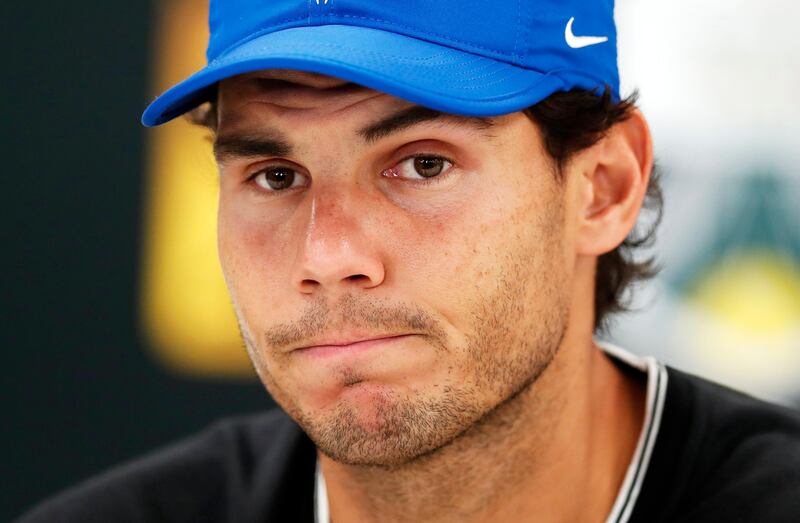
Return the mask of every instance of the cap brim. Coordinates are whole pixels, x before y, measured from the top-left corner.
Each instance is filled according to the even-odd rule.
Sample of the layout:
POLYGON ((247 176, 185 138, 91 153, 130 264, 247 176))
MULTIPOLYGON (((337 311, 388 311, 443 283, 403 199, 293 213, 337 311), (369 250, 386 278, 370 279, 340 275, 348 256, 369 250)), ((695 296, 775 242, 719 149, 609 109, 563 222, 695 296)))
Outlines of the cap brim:
POLYGON ((557 77, 418 39, 382 30, 344 25, 326 25, 287 29, 259 36, 228 51, 189 78, 167 91, 150 104, 142 115, 142 123, 147 126, 156 126, 177 117, 209 99, 217 82, 236 75, 267 69, 291 69, 329 75, 359 84, 440 111, 469 116, 492 116, 510 113, 534 104, 561 88, 564 83, 557 77))

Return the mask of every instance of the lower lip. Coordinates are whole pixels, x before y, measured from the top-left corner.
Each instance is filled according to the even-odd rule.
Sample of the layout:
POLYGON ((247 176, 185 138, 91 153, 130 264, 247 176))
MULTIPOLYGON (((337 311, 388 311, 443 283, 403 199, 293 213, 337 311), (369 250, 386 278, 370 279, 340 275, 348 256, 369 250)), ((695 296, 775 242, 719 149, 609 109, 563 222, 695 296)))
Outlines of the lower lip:
POLYGON ((367 340, 345 345, 322 345, 299 349, 295 352, 309 357, 318 358, 328 358, 346 354, 355 354, 375 349, 387 347, 410 336, 411 335, 403 335, 371 340, 367 340))

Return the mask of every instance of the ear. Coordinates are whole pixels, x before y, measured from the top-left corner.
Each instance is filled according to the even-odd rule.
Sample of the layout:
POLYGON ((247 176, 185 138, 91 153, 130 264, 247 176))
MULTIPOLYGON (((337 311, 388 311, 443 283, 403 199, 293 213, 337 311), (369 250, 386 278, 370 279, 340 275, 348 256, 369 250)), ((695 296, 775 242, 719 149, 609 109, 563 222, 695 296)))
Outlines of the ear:
POLYGON ((576 253, 591 256, 598 256, 611 251, 622 243, 634 226, 643 203, 653 165, 652 138, 646 121, 640 110, 634 110, 628 119, 614 125, 599 142, 576 157, 572 167, 578 170, 580 175, 576 253))

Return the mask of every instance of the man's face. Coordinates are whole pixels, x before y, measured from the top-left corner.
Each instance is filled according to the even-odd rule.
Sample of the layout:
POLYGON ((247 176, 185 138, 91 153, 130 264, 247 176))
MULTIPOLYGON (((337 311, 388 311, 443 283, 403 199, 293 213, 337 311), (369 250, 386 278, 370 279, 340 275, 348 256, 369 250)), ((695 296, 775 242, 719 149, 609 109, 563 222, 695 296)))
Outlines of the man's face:
POLYGON ((306 431, 321 451, 345 464, 399 465, 446 445, 533 383, 554 356, 566 329, 574 264, 563 189, 543 148, 538 130, 521 112, 484 121, 433 114, 399 99, 327 77, 285 72, 264 72, 223 81, 219 90, 219 124, 216 151, 220 166, 219 247, 221 262, 253 365, 271 395, 306 431), (371 338, 385 339, 346 346, 330 346, 371 338))

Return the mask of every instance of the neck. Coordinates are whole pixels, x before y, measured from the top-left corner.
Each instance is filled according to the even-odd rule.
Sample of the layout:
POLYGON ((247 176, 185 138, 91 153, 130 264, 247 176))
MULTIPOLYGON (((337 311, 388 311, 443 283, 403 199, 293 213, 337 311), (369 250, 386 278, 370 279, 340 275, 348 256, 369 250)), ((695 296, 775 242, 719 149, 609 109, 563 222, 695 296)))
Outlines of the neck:
POLYGON ((487 521, 602 522, 610 511, 634 451, 644 415, 644 386, 642 381, 622 371, 603 353, 589 342, 581 344, 566 337, 560 351, 540 378, 517 396, 502 405, 450 444, 404 465, 390 468, 343 465, 320 454, 320 460, 327 487, 332 521, 336 523, 383 521, 410 522, 440 522, 453 521, 475 523, 487 521))

